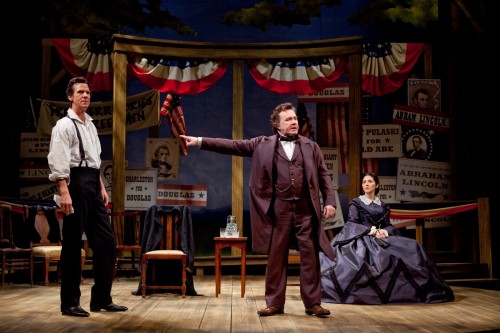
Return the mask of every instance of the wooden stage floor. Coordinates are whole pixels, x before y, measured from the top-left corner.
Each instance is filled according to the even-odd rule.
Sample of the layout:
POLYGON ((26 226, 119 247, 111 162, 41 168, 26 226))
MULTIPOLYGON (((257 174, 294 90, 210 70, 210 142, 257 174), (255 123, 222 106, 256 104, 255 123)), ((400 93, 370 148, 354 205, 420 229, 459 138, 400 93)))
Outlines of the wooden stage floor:
MULTIPOLYGON (((500 331, 500 291, 465 287, 452 287, 457 298, 454 302, 435 304, 381 305, 347 305, 323 303, 333 314, 327 318, 319 318, 306 315, 299 295, 298 276, 290 276, 288 280, 285 314, 269 317, 258 317, 256 310, 265 306, 264 295, 264 276, 247 276, 245 298, 240 297, 240 275, 222 275, 221 295, 215 298, 215 279, 213 275, 194 276, 194 285, 200 296, 188 296, 184 298, 177 294, 159 293, 143 297, 131 295, 131 291, 137 288, 138 278, 118 277, 113 286, 113 299, 115 303, 129 307, 129 311, 120 313, 97 312, 86 318, 61 316, 59 305, 59 283, 52 283, 47 287, 37 284, 33 287, 21 284, 7 284, 0 294, 0 333, 21 332, 66 332, 70 333, 83 332, 238 332, 244 333, 259 332, 323 332, 495 332, 500 331)), ((85 278, 81 287, 82 293, 81 306, 88 311, 92 279, 85 278)))

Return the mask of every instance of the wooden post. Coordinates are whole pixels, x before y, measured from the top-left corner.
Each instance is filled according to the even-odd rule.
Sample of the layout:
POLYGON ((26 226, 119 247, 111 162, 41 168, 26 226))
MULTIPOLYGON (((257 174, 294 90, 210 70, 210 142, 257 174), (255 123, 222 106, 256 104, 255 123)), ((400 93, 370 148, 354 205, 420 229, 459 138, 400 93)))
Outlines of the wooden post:
MULTIPOLYGON (((232 139, 243 139, 243 94, 244 90, 243 75, 243 63, 240 59, 233 62, 233 112, 232 135, 232 139)), ((233 156, 232 159, 232 215, 237 216, 237 224, 240 231, 240 236, 243 237, 243 182, 243 157, 233 156)), ((232 255, 240 255, 241 251, 239 248, 232 247, 231 250, 232 255)))
POLYGON ((484 263, 488 264, 489 278, 493 278, 492 267, 492 260, 490 220, 490 213, 489 198, 478 198, 478 227, 479 247, 480 263, 484 263))

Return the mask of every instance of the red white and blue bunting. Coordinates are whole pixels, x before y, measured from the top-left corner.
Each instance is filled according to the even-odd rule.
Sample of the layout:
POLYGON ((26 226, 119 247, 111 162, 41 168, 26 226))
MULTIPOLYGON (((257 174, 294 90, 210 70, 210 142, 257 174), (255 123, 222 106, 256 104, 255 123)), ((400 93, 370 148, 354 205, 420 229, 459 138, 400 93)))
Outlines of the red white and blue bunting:
POLYGON ((165 60, 161 59, 157 62, 144 58, 128 61, 136 77, 145 85, 152 89, 167 93, 173 93, 181 95, 185 95, 201 93, 215 84, 226 72, 230 64, 228 61, 223 61, 192 59, 171 59, 165 60))
MULTIPOLYGON (((319 59, 306 59, 287 61, 260 59, 262 60, 248 60, 247 65, 252 76, 262 88, 282 94, 311 94, 328 88, 343 75, 348 75, 346 57, 319 59)), ((215 84, 226 72, 230 65, 230 61, 224 61, 201 59, 147 59, 129 53, 129 63, 128 74, 133 73, 145 86, 162 92, 183 95, 201 93, 215 84)), ((381 96, 396 91, 404 84, 411 70, 418 60, 425 46, 423 43, 395 43, 384 42, 363 44, 362 67, 362 91, 374 96, 381 96)), ((110 40, 66 39, 52 39, 65 68, 73 75, 88 77, 94 91, 112 91, 113 85, 112 43, 110 40)))
POLYGON ((426 44, 418 43, 385 43, 372 44, 368 43, 363 45, 362 68, 362 90, 371 95, 376 96, 382 96, 393 92, 400 88, 405 82, 409 75, 409 73, 416 63, 420 56, 426 44))
POLYGON ((252 61, 248 61, 247 65, 250 72, 255 81, 262 87, 268 90, 281 94, 311 94, 325 89, 337 81, 344 72, 345 62, 343 58, 324 58, 322 59, 313 59, 289 61, 269 61, 265 59, 252 61))

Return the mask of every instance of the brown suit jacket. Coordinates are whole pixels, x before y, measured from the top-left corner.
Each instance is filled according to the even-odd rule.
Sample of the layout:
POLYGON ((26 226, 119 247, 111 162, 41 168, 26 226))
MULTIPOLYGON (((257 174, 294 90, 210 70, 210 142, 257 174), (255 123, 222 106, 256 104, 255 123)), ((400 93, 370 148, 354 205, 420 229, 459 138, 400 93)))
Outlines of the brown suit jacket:
MULTIPOLYGON (((201 149, 207 150, 229 155, 252 157, 252 165, 249 182, 250 198, 250 209, 252 241, 253 252, 267 254, 273 229, 273 223, 270 217, 271 213, 273 196, 273 187, 274 183, 272 169, 273 156, 277 142, 277 135, 271 136, 261 136, 246 140, 237 140, 203 137, 201 149)), ((305 180, 309 188, 309 199, 314 208, 315 220, 315 227, 317 231, 321 250, 333 260, 334 254, 327 237, 320 224, 321 215, 320 192, 322 196, 324 204, 335 206, 335 200, 333 186, 328 170, 324 162, 322 153, 317 143, 303 136, 299 137, 303 155, 305 174, 305 180)))

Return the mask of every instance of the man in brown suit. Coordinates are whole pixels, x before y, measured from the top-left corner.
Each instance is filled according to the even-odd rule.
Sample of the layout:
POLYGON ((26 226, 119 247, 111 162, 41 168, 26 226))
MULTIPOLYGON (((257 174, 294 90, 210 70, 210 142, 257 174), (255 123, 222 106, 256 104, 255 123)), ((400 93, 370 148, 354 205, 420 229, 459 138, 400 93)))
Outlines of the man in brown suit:
POLYGON ((334 255, 328 239, 321 226, 321 215, 330 219, 335 213, 333 185, 319 146, 313 141, 303 136, 298 135, 299 126, 295 107, 290 103, 283 103, 276 107, 271 116, 272 128, 276 135, 256 137, 248 140, 237 140, 179 135, 186 141, 187 146, 197 146, 202 149, 229 155, 253 157, 249 183, 252 242, 253 252, 269 255, 265 279, 265 297, 267 307, 258 311, 259 316, 269 316, 284 313, 288 257, 290 242, 296 243, 300 252, 300 292, 305 308, 306 314, 323 317, 329 315, 330 311, 321 307, 321 296, 319 250, 323 252, 333 259, 334 255), (324 208, 320 207, 320 194, 323 198, 324 208))

